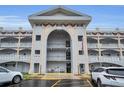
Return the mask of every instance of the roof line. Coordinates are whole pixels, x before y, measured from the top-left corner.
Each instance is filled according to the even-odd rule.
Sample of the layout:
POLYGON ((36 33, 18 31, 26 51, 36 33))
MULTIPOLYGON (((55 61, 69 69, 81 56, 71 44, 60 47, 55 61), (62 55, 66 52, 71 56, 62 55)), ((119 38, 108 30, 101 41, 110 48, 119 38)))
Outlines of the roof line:
POLYGON ((73 10, 64 6, 60 5, 57 6, 55 6, 50 8, 46 10, 43 10, 41 11, 28 16, 29 17, 34 16, 48 12, 59 8, 69 11, 73 13, 75 13, 82 16, 85 16, 92 17, 88 15, 75 10, 73 10))

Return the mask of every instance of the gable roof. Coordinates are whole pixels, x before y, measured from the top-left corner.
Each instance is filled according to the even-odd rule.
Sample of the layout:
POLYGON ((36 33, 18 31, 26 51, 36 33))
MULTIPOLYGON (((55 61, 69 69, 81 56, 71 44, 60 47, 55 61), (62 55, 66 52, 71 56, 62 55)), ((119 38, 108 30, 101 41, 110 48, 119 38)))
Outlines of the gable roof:
POLYGON ((58 12, 60 12, 67 15, 68 16, 83 16, 92 17, 86 14, 82 13, 81 13, 77 11, 73 10, 63 6, 55 6, 55 7, 42 11, 35 13, 29 16, 29 17, 38 16, 50 16, 58 12))
POLYGON ((47 10, 38 12, 39 13, 35 13, 31 15, 27 18, 29 18, 29 21, 33 27, 33 24, 38 24, 36 23, 41 24, 45 24, 43 23, 47 24, 50 23, 55 24, 53 23, 62 24, 64 23, 65 24, 71 23, 72 24, 76 24, 74 23, 79 24, 83 24, 88 25, 92 18, 90 18, 92 17, 86 14, 81 13, 76 11, 63 6, 57 6, 52 8, 51 8, 47 10))

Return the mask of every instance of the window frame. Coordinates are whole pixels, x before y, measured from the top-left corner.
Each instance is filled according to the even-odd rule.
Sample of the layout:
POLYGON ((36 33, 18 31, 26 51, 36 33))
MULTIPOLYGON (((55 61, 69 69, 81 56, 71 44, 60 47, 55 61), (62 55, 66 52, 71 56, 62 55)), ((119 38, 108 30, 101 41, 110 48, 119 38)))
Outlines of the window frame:
POLYGON ((78 35, 78 41, 83 41, 83 35, 78 35))
POLYGON ((0 73, 8 72, 8 70, 3 68, 1 68, 0 68, 0 73), (2 72, 1 69, 3 70, 2 72))
POLYGON ((40 41, 41 39, 41 35, 36 35, 36 41, 40 41))
POLYGON ((35 50, 35 54, 40 55, 40 50, 35 50))
POLYGON ((79 52, 79 55, 83 55, 83 50, 79 50, 78 54, 79 52))

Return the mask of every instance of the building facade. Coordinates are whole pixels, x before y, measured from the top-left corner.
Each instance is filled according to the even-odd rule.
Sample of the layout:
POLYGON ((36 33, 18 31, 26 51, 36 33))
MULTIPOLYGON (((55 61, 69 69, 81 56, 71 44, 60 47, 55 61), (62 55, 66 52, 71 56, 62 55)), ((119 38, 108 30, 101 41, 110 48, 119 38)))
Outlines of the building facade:
POLYGON ((32 31, 25 31, 21 28, 17 31, 7 31, 3 29, 5 28, 1 28, 0 37, 0 65, 8 68, 12 70, 17 70, 22 72, 37 73, 45 74, 46 73, 68 73, 79 74, 83 72, 85 72, 89 73, 89 70, 96 68, 94 67, 103 66, 124 66, 124 61, 123 63, 124 55, 124 34, 123 30, 117 28, 115 29, 102 29, 98 28, 94 29, 86 29, 88 25, 91 21, 91 16, 84 14, 78 12, 61 6, 53 8, 52 8, 48 10, 36 13, 29 16, 29 22, 31 23, 32 27, 32 31))

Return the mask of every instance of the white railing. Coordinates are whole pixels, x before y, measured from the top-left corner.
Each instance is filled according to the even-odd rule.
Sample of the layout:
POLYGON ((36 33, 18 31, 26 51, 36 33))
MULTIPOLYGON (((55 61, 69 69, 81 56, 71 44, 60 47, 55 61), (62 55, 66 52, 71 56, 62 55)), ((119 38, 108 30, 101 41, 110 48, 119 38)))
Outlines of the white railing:
POLYGON ((49 61, 66 61, 66 56, 48 56, 47 59, 49 61))
MULTIPOLYGON (((9 48, 14 47, 18 47, 18 43, 1 43, 0 47, 4 47, 8 48, 9 46, 9 48)), ((20 47, 32 47, 32 43, 20 43, 20 47)))
POLYGON ((29 62, 30 60, 30 55, 25 56, 21 55, 17 56, 18 55, 0 55, 0 63, 12 61, 24 61, 29 62))
POLYGON ((124 48, 124 44, 120 44, 120 47, 123 48, 124 48))
POLYGON ((118 48, 118 44, 100 44, 100 47, 103 48, 118 48))
POLYGON ((32 47, 32 43, 20 43, 20 47, 32 47))
POLYGON ((105 62, 110 62, 108 61, 112 62, 116 62, 120 61, 120 58, 116 56, 112 56, 114 57, 100 57, 100 61, 105 62))
POLYGON ((88 57, 90 62, 98 62, 99 60, 98 61, 98 56, 90 56, 88 57))
POLYGON ((48 43, 48 46, 46 47, 51 48, 66 48, 66 44, 64 43, 48 43))
POLYGON ((105 56, 101 56, 100 58, 97 56, 89 56, 88 59, 89 57, 89 62, 92 63, 100 62, 98 63, 102 62, 111 63, 120 65, 124 66, 124 60, 123 62, 124 58, 123 59, 119 59, 121 58, 117 56, 111 56, 113 57, 109 56, 111 57, 105 56))
POLYGON ((98 48, 97 44, 88 44, 88 48, 98 48))
POLYGON ((17 43, 1 43, 0 47, 17 47, 17 43))

